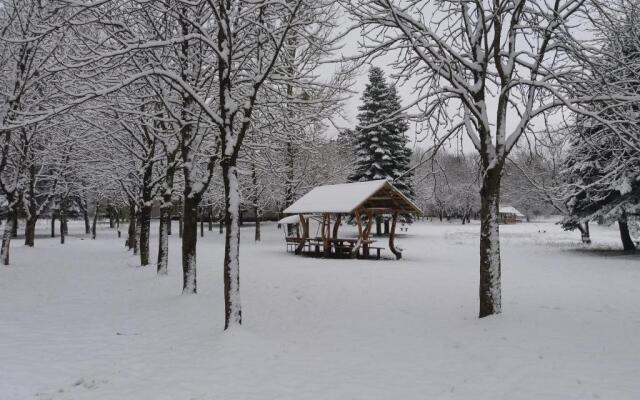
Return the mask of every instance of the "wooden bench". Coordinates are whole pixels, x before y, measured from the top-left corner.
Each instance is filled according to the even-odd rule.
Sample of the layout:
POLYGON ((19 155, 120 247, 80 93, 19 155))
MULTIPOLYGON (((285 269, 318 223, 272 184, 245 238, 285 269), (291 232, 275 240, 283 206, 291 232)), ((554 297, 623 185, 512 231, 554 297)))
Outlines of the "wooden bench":
MULTIPOLYGON (((373 246, 369 246, 368 249, 369 253, 370 252, 373 250, 377 251, 376 252, 376 259, 378 259, 378 261, 381 257, 381 250, 385 249, 383 247, 373 246)), ((364 258, 364 254, 363 252, 363 256, 364 258)))
POLYGON ((349 242, 348 242, 340 244, 336 243, 335 243, 333 247, 335 250, 337 256, 350 256, 354 246, 354 244, 349 242))

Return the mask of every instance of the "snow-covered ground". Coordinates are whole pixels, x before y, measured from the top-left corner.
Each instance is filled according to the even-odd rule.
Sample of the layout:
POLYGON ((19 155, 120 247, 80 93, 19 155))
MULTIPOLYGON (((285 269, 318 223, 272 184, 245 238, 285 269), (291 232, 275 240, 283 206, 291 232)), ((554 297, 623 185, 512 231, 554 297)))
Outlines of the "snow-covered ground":
MULTIPOLYGON (((222 235, 207 231, 198 248, 198 296, 182 296, 178 236, 172 236, 170 276, 158 279, 154 267, 142 268, 114 232, 102 227, 96 242, 74 234, 63 247, 56 239, 38 238, 35 248, 25 248, 20 240, 13 242, 11 267, 0 267, 0 400, 45 399, 183 400, 315 399, 533 399, 640 399, 640 256, 621 254, 616 227, 591 227, 594 244, 589 250, 578 244, 579 233, 565 232, 551 222, 502 226, 503 274, 503 315, 477 320, 478 250, 478 226, 430 222, 414 224, 398 242, 404 249, 404 259, 375 261, 309 259, 285 253, 282 233, 269 223, 264 227, 262 243, 254 244, 250 226, 242 230, 241 259, 241 284, 244 326, 223 334, 222 235)), ((81 231, 80 225, 72 225, 72 233, 81 231)))

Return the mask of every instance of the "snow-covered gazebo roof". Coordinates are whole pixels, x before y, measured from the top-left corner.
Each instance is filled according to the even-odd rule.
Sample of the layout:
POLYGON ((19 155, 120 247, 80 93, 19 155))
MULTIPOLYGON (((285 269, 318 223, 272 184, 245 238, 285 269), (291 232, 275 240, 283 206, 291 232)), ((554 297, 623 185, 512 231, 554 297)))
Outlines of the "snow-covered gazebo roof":
POLYGON ((499 213, 504 214, 511 214, 515 215, 519 217, 525 217, 524 215, 515 208, 511 206, 500 206, 499 209, 499 213))
POLYGON ((288 216, 283 218, 278 221, 277 220, 277 224, 298 224, 300 221, 300 219, 298 215, 290 215, 288 216))
POLYGON ((386 180, 376 180, 372 181, 320 186, 313 189, 293 204, 284 210, 284 214, 315 214, 320 213, 343 214, 353 213, 358 209, 365 209, 375 213, 385 213, 392 212, 421 214, 421 210, 409 199, 390 183, 386 180))

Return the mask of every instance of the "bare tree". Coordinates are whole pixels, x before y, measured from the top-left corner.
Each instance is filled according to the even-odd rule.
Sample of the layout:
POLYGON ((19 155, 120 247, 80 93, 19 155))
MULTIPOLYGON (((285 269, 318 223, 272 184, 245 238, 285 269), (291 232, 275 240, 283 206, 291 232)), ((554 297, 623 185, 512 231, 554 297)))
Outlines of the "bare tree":
POLYGON ((365 32, 360 57, 369 60, 382 54, 393 53, 397 57, 394 66, 397 79, 413 85, 416 96, 411 106, 419 107, 424 125, 439 137, 439 143, 459 133, 464 133, 480 156, 481 187, 480 288, 480 318, 501 312, 501 265, 498 218, 501 178, 507 157, 521 137, 547 114, 558 107, 569 106, 577 101, 564 91, 565 83, 583 80, 584 68, 570 55, 578 46, 572 35, 572 24, 579 21, 585 6, 585 0, 559 0, 543 3, 524 0, 469 1, 463 0, 411 0, 399 5, 389 0, 364 0, 345 4, 356 20, 355 28, 365 32))

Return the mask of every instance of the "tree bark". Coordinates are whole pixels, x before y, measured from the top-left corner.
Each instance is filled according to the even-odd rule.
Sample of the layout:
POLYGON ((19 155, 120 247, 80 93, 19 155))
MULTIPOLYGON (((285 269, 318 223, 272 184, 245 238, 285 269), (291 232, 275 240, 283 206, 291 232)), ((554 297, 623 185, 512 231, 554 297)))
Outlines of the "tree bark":
POLYGON ((109 221, 109 225, 110 229, 113 229, 115 226, 114 216, 113 209, 111 205, 108 205, 107 208, 108 215, 109 221))
POLYGON ((66 228, 66 207, 65 200, 61 200, 60 211, 60 244, 64 244, 65 242, 65 237, 67 233, 66 228))
POLYGON ((51 237, 54 238, 55 238, 55 227, 56 213, 53 209, 52 211, 51 220, 51 237))
POLYGON ((242 318, 240 298, 239 273, 239 253, 240 231, 240 202, 239 185, 236 167, 234 164, 227 162, 222 162, 223 176, 223 181, 225 193, 225 229, 224 282, 225 316, 225 329, 241 324, 242 318))
POLYGON ((140 237, 139 241, 140 251, 140 258, 141 266, 145 266, 149 265, 150 254, 149 253, 149 245, 151 216, 152 208, 146 201, 140 210, 140 237))
POLYGON ((139 210, 136 214, 135 220, 134 239, 134 246, 133 251, 134 255, 138 255, 139 253, 140 242, 141 222, 141 216, 139 210))
POLYGON ((339 228, 341 224, 342 215, 341 214, 337 214, 333 229, 332 236, 335 240, 336 239, 338 238, 338 234, 339 228))
POLYGON ((136 207, 134 203, 130 201, 129 208, 129 224, 128 228, 127 247, 131 250, 137 247, 136 240, 137 242, 136 235, 136 207))
POLYGON ((257 206, 254 206, 255 222, 255 230, 254 241, 261 241, 261 230, 260 211, 257 206))
POLYGON ((395 212, 392 217, 391 230, 389 234, 389 248, 391 252, 395 255, 397 260, 401 259, 402 255, 400 251, 395 248, 395 235, 398 216, 398 212, 395 212))
POLYGON ((591 244, 590 233, 589 227, 589 223, 588 221, 584 223, 584 226, 579 224, 578 227, 581 233, 581 239, 582 243, 587 244, 591 244))
POLYGON ((35 167, 33 164, 29 167, 29 181, 27 187, 27 191, 28 195, 25 204, 26 209, 25 230, 25 246, 34 247, 35 241, 35 234, 36 224, 39 216, 38 213, 39 205, 36 198, 35 178, 36 174, 35 167))
POLYGON ((204 237, 204 220, 202 212, 200 212, 199 216, 198 214, 200 225, 200 237, 204 237))
POLYGON ((18 219, 18 211, 16 210, 12 213, 12 217, 11 218, 13 223, 12 225, 11 236, 12 238, 16 238, 18 235, 19 220, 18 219))
POLYGON ((10 254, 10 245, 11 239, 13 235, 13 228, 15 221, 14 215, 16 212, 10 210, 7 219, 2 240, 2 246, 0 252, 1 261, 2 265, 8 266, 10 261, 9 252, 10 254))
POLYGON ((82 211, 85 225, 85 231, 86 235, 91 233, 91 226, 88 211, 88 205, 84 202, 82 200, 78 199, 77 203, 81 210, 82 211))
MULTIPOLYGON (((61 236, 65 236, 68 235, 68 230, 67 209, 67 199, 63 199, 62 201, 61 199, 60 212, 60 231, 63 235, 61 236)), ((64 244, 64 238, 61 238, 61 243, 64 244)))
POLYGON ((32 247, 34 247, 35 237, 35 230, 36 226, 37 218, 33 217, 30 217, 26 219, 25 228, 25 246, 32 247))
POLYGON ((208 231, 212 231, 213 229, 213 206, 210 206, 208 209, 208 231))
MULTIPOLYGON (((163 191, 162 203, 160 209, 159 244, 158 250, 157 273, 159 275, 168 275, 168 256, 169 252, 168 243, 168 237, 171 233, 171 219, 173 206, 172 201, 172 194, 171 189, 167 188, 163 191)), ((167 176, 168 186, 173 187, 173 171, 168 171, 167 176)))
POLYGON ((91 227, 91 230, 92 240, 95 240, 97 236, 97 222, 99 210, 99 204, 100 203, 96 202, 95 210, 91 227))
POLYGON ((164 202, 160 210, 159 239, 157 267, 157 275, 168 275, 168 230, 171 220, 171 206, 166 206, 164 202))
POLYGON ((183 277, 183 294, 197 294, 196 270, 197 224, 197 212, 199 200, 192 197, 186 194, 183 202, 184 206, 182 214, 182 237, 182 255, 183 277))
POLYGON ((501 313, 501 267, 498 218, 501 172, 499 167, 495 166, 486 170, 483 180, 481 191, 481 209, 480 213, 481 221, 480 254, 480 284, 479 291, 480 305, 479 318, 501 313))
POLYGON ((91 232, 91 228, 90 221, 88 213, 89 212, 85 209, 83 209, 83 214, 85 226, 85 232, 86 234, 90 234, 91 232))
POLYGON ((627 216, 624 211, 618 220, 618 223, 621 239, 623 246, 624 251, 635 251, 636 249, 635 245, 632 239, 629 231, 628 224, 627 216))

